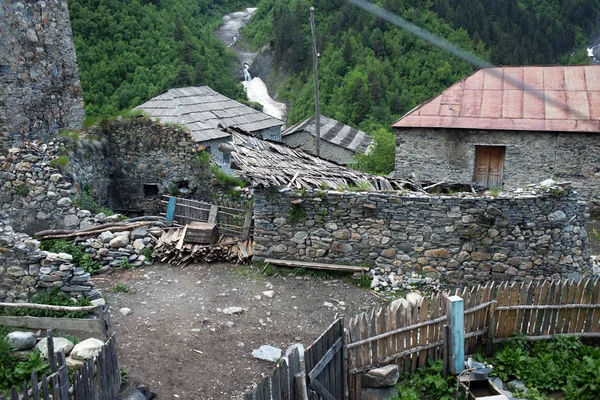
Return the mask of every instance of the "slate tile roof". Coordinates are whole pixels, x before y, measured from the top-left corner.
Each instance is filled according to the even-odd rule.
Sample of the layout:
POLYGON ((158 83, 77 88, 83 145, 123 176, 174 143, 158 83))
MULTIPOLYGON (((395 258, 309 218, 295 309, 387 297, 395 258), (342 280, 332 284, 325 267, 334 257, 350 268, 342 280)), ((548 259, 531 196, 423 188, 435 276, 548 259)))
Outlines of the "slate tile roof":
POLYGON ((194 140, 200 142, 227 137, 231 135, 220 129, 219 125, 225 128, 234 127, 250 134, 265 129, 277 126, 282 126, 284 122, 229 98, 206 86, 171 89, 161 95, 157 96, 135 108, 137 110, 142 110, 154 118, 160 118, 161 122, 181 124, 187 126, 194 140))
MULTIPOLYGON (((322 139, 336 145, 358 153, 367 153, 369 145, 374 141, 364 132, 327 117, 320 115, 320 134, 322 139)), ((288 136, 303 131, 310 132, 314 137, 316 134, 316 125, 314 116, 287 129, 282 133, 282 137, 288 136)))
POLYGON ((437 96, 418 106, 391 126, 397 128, 421 127, 434 128, 449 128, 505 130, 548 131, 577 132, 600 132, 600 65, 580 66, 544 66, 498 67, 482 69, 456 83, 437 96))

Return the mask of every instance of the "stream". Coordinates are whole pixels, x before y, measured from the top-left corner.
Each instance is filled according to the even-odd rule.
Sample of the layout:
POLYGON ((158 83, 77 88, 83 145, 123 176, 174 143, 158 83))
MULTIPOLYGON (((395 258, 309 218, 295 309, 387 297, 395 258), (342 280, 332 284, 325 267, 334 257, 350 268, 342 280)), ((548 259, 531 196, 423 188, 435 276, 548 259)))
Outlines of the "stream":
POLYGON ((258 9, 256 8, 246 8, 245 10, 232 13, 223 16, 223 23, 215 33, 216 37, 229 48, 231 48, 238 56, 241 63, 240 67, 243 84, 249 100, 253 102, 257 102, 263 106, 263 112, 274 117, 285 121, 286 113, 286 105, 272 99, 269 94, 267 86, 261 78, 252 76, 252 72, 250 68, 258 53, 249 51, 245 47, 240 38, 240 30, 249 24, 253 13, 258 9))

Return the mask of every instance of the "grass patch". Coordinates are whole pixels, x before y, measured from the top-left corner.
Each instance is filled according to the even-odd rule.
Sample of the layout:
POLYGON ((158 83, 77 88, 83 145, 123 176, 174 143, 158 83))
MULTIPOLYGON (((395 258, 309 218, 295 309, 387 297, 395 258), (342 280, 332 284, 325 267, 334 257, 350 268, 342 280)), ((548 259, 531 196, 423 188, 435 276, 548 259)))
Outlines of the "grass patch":
POLYGON ((69 162, 69 157, 66 155, 62 155, 57 158, 54 159, 49 162, 49 166, 55 168, 63 168, 67 166, 69 162))
POLYGON ((16 195, 21 197, 25 197, 29 194, 30 190, 30 186, 25 183, 23 183, 19 185, 14 187, 14 191, 16 195))
POLYGON ((112 289, 111 290, 112 292, 119 293, 133 293, 133 291, 127 284, 121 283, 116 283, 112 289))
POLYGON ((598 243, 600 243, 600 230, 595 228, 591 230, 590 237, 592 240, 598 243))
POLYGON ((305 210, 304 209, 301 204, 292 204, 292 205, 289 212, 288 218, 288 222, 292 224, 295 224, 301 222, 305 220, 307 215, 305 210))

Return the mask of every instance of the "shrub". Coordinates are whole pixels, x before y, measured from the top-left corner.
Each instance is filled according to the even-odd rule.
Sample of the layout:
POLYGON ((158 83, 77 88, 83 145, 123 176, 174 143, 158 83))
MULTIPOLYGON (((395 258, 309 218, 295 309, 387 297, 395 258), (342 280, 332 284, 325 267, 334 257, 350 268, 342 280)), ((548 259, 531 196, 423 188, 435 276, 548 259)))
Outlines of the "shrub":
POLYGON ((101 264, 95 261, 89 253, 85 253, 83 247, 75 245, 63 239, 58 240, 46 240, 41 242, 40 249, 43 250, 56 253, 65 253, 70 254, 73 258, 73 262, 83 268, 86 273, 95 274, 101 270, 102 266, 101 264))
POLYGON ((46 374, 50 372, 49 364, 45 362, 38 349, 36 349, 23 360, 12 353, 4 334, 0 339, 0 394, 7 395, 9 390, 14 386, 20 387, 24 381, 29 381, 32 371, 36 371, 40 374, 46 374))

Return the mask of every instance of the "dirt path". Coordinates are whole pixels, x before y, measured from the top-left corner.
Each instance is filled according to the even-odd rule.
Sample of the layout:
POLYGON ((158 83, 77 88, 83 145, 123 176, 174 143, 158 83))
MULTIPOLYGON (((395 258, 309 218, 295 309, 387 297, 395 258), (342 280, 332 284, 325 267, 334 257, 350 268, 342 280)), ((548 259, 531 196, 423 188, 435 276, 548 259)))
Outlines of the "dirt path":
POLYGON ((183 269, 160 265, 117 273, 95 279, 112 308, 112 319, 118 342, 120 366, 127 371, 131 383, 147 383, 160 399, 227 399, 238 398, 242 391, 261 379, 261 374, 272 371, 274 365, 253 358, 250 353, 264 343, 284 349, 297 341, 309 346, 339 314, 351 316, 381 303, 366 290, 342 280, 330 280, 289 275, 266 277, 247 267, 237 267, 225 264, 208 265, 193 265, 183 269), (241 315, 225 315, 221 310, 233 306, 245 309, 241 315), (127 285, 132 291, 128 293, 109 291, 117 284, 127 285), (132 314, 124 316, 118 310, 123 307, 131 308, 132 314), (262 293, 269 290, 275 291, 271 299, 262 293))

